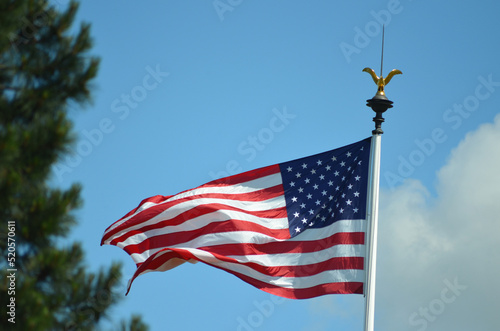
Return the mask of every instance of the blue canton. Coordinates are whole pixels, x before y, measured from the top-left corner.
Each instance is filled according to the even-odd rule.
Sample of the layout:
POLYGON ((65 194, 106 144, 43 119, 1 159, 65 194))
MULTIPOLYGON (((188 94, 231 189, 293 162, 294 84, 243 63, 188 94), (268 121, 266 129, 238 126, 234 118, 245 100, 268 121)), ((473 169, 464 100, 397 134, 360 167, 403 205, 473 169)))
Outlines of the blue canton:
POLYGON ((339 220, 350 219, 365 219, 369 160, 371 137, 359 142, 330 151, 279 164, 282 177, 288 217, 290 235, 293 237, 303 232, 309 228, 319 228, 327 226, 339 220))

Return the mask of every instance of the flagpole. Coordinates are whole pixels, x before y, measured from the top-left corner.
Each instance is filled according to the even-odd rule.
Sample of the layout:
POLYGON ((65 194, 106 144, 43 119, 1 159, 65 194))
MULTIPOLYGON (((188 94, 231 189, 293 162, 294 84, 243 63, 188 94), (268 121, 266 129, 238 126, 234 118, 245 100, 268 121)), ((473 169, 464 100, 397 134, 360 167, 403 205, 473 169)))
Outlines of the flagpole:
POLYGON ((380 160, 381 150, 381 134, 375 132, 372 136, 370 155, 369 176, 367 210, 367 229, 366 242, 367 246, 366 253, 366 264, 365 299, 365 331, 374 331, 375 289, 377 246, 378 219, 379 189, 380 160))
POLYGON ((387 109, 392 108, 392 101, 388 100, 384 92, 384 87, 394 75, 402 72, 393 70, 385 80, 383 77, 378 77, 374 74, 372 69, 366 68, 362 70, 371 74, 377 84, 378 88, 377 94, 371 99, 367 100, 367 104, 377 115, 372 119, 375 123, 375 130, 372 131, 372 137, 370 153, 367 211, 366 252, 365 267, 366 273, 365 288, 364 292, 365 296, 365 331, 374 331, 375 297, 375 288, 377 248, 378 218, 379 196, 380 167, 381 145, 381 136, 383 133, 381 126, 384 121, 382 115, 387 109))

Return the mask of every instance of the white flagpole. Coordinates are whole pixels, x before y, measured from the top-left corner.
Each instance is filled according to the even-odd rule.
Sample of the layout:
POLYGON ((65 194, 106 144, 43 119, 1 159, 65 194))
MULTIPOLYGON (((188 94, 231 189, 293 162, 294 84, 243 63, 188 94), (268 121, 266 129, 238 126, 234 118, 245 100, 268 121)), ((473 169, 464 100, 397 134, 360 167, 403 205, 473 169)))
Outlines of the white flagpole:
POLYGON ((369 173, 368 193, 367 206, 367 225, 366 244, 367 246, 365 262, 366 277, 365 286, 365 331, 374 331, 375 295, 376 262, 377 252, 378 213, 379 197, 380 158, 381 152, 381 133, 374 131, 371 142, 369 173))

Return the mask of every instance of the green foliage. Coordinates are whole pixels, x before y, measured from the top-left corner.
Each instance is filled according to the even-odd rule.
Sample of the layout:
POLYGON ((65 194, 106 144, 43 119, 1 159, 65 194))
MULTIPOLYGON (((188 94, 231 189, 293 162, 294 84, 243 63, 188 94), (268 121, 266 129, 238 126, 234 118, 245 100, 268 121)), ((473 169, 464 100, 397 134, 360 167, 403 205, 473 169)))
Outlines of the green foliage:
MULTIPOLYGON (((63 11, 46 1, 38 0, 1 0, 0 5, 0 217, 3 221, 0 230, 0 277, 7 280, 8 230, 7 223, 15 226, 15 258, 16 278, 15 294, 16 312, 15 325, 9 322, 4 314, 0 320, 0 330, 95 330, 121 295, 115 293, 121 279, 121 266, 116 263, 96 273, 89 272, 84 263, 84 255, 80 244, 76 243, 68 247, 57 247, 58 239, 65 237, 76 222, 72 211, 81 205, 79 185, 75 184, 65 190, 54 188, 48 184, 51 174, 51 168, 69 149, 72 142, 72 124, 67 115, 69 105, 83 106, 91 101, 91 80, 97 75, 99 58, 89 55, 92 44, 89 24, 82 24, 76 32, 70 31, 78 8, 77 2, 71 2, 63 11)), ((123 330, 148 330, 139 317, 133 316, 128 323, 122 322, 119 328, 123 330)), ((0 303, 5 306, 13 295, 8 295, 8 282, 2 281, 0 285, 0 303)))

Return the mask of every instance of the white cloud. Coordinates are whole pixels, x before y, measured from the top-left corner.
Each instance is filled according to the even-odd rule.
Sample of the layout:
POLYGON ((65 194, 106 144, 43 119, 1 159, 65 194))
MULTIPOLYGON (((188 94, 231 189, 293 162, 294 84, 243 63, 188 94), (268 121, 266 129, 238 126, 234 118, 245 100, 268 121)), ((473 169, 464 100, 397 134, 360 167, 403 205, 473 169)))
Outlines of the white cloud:
POLYGON ((379 222, 379 244, 377 278, 376 329, 381 330, 437 330, 441 331, 472 330, 500 330, 500 281, 500 114, 493 123, 484 125, 467 136, 451 154, 447 163, 437 174, 437 197, 433 197, 419 181, 409 180, 392 191, 381 191, 379 222))

